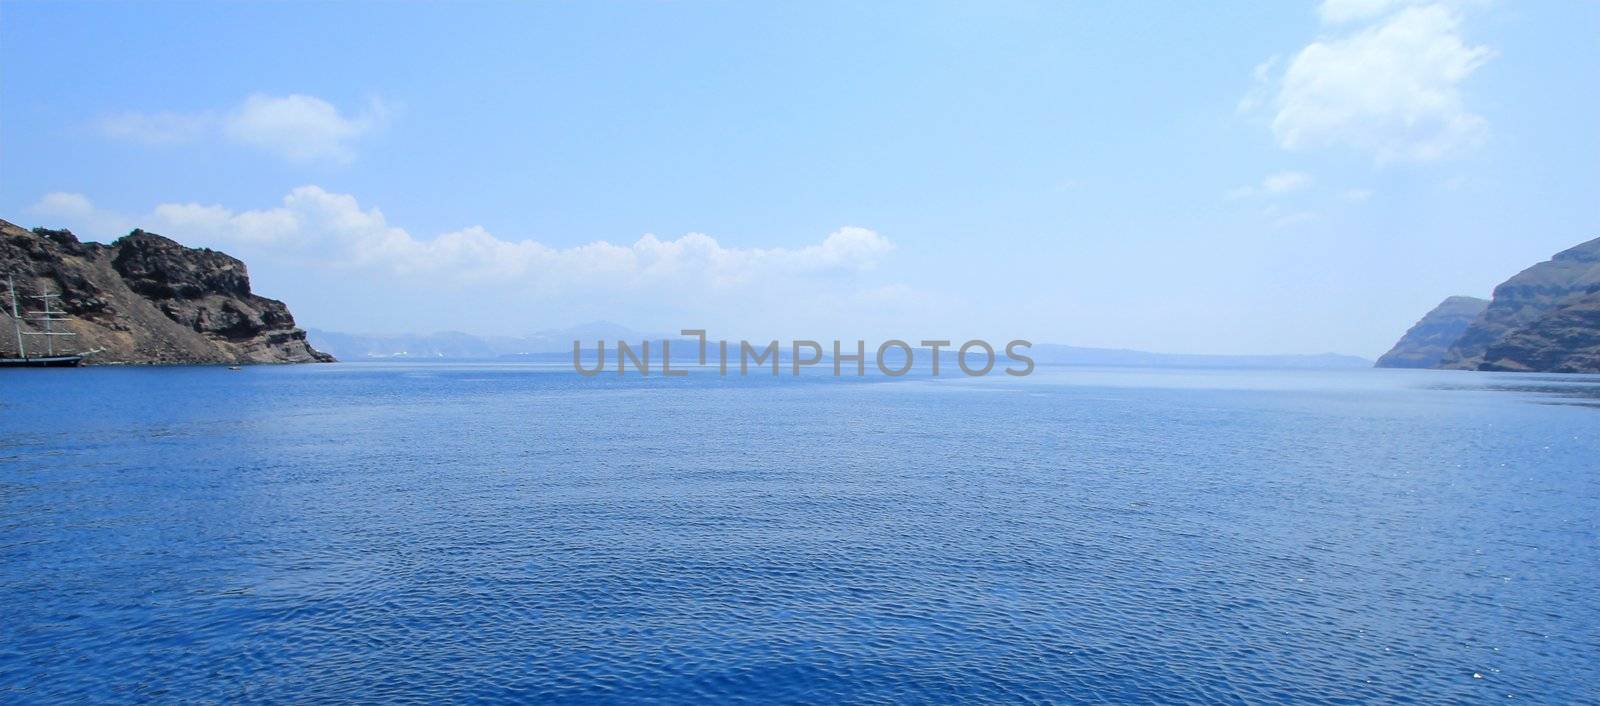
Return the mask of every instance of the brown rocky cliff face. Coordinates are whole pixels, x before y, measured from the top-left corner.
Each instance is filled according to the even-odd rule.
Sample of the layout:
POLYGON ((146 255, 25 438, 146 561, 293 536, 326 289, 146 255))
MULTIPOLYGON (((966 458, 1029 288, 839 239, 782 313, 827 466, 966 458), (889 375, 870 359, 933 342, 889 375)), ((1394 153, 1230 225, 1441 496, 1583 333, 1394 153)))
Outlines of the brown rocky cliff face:
POLYGON ((1480 370, 1503 371, 1531 371, 1573 373, 1600 373, 1600 291, 1569 303, 1522 328, 1513 331, 1487 348, 1480 370))
POLYGON ((1378 363, 1379 367, 1428 367, 1469 370, 1531 372, 1600 373, 1600 237, 1555 254, 1551 259, 1529 267, 1495 288, 1492 301, 1488 302, 1453 296, 1427 315, 1378 363))
MULTIPOLYGON (((60 294, 59 307, 71 319, 60 325, 78 335, 57 340, 57 349, 72 352, 101 349, 86 360, 91 363, 287 363, 332 361, 332 357, 312 349, 284 303, 252 294, 246 266, 237 259, 213 250, 188 248, 168 238, 137 230, 112 244, 82 243, 68 231, 26 230, 0 220, 0 276, 14 276, 19 295, 60 294)), ((0 319, 0 356, 17 354, 8 300, 0 319)), ((29 354, 43 353, 45 341, 30 336, 29 354)))
POLYGON ((1528 268, 1495 288, 1491 303, 1451 347, 1442 360, 1441 367, 1472 370, 1486 362, 1486 349, 1513 331, 1531 325, 1548 314, 1587 295, 1600 290, 1600 237, 1556 254, 1551 259, 1528 268))

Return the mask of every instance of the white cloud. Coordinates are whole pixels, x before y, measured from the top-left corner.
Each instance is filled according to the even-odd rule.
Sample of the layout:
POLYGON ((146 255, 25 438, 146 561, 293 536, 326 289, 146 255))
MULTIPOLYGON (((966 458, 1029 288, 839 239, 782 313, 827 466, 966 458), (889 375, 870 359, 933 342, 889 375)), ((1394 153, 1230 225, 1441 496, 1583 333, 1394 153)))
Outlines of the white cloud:
POLYGON ((293 162, 303 163, 321 161, 348 162, 355 157, 355 143, 386 124, 389 112, 381 101, 373 98, 361 113, 346 115, 330 103, 318 97, 301 94, 282 96, 252 94, 236 107, 222 111, 205 111, 194 113, 160 112, 154 113, 124 112, 105 117, 98 124, 99 133, 107 137, 156 145, 166 145, 210 139, 224 139, 269 153, 293 162))
POLYGON ((1369 200, 1374 193, 1371 189, 1358 188, 1346 189, 1341 195, 1341 198, 1347 201, 1354 202, 1364 202, 1369 200))
POLYGON ((130 221, 114 213, 98 209, 82 194, 54 192, 47 194, 27 209, 28 214, 38 218, 49 219, 53 222, 49 227, 68 226, 86 233, 121 235, 134 229, 130 221))
POLYGON ((1274 71, 1281 57, 1274 55, 1256 66, 1253 70, 1252 88, 1239 102, 1237 106, 1237 112, 1242 114, 1251 112, 1268 102, 1271 98, 1274 71))
MULTIPOLYGON (((872 229, 844 226, 816 243, 796 248, 732 248, 703 233, 691 233, 669 241, 647 234, 629 245, 601 241, 558 249, 533 240, 503 240, 478 225, 424 239, 390 223, 378 208, 363 208, 353 196, 333 193, 316 186, 303 186, 286 195, 279 207, 238 212, 218 205, 171 203, 158 205, 138 222, 146 229, 184 242, 308 262, 314 260, 339 268, 371 271, 384 275, 425 275, 459 283, 522 285, 535 290, 554 291, 582 283, 602 283, 606 287, 639 288, 665 283, 726 288, 763 283, 771 278, 805 278, 871 270, 895 246, 872 229)), ((32 209, 34 213, 82 230, 90 237, 109 237, 127 232, 121 225, 136 220, 96 208, 84 195, 50 194, 32 209)))
POLYGON ((862 227, 842 227, 806 243, 783 247, 734 247, 699 232, 668 239, 646 234, 630 242, 599 241, 563 247, 504 237, 477 225, 425 237, 392 223, 383 211, 345 194, 306 185, 291 191, 277 205, 245 210, 212 204, 178 202, 161 204, 136 215, 99 208, 80 194, 51 194, 31 209, 43 225, 74 228, 85 239, 110 240, 136 225, 191 246, 216 248, 248 262, 260 291, 288 299, 305 324, 334 329, 410 331, 447 329, 510 333, 597 319, 618 320, 636 328, 704 327, 729 335, 760 337, 869 337, 948 317, 965 306, 959 294, 940 291, 923 292, 898 284, 883 266, 896 247, 881 234, 862 227))
POLYGON ((1238 199, 1252 197, 1258 195, 1281 195, 1301 190, 1310 186, 1315 180, 1313 176, 1304 172, 1290 171, 1284 171, 1271 174, 1265 177, 1259 185, 1246 185, 1229 190, 1225 195, 1230 199, 1238 199))
MULTIPOLYGON (((1381 162, 1434 160, 1478 145, 1487 133, 1487 121, 1466 108, 1459 86, 1495 54, 1487 46, 1471 46, 1461 37, 1461 15, 1445 4, 1409 6, 1402 2, 1345 2, 1326 2, 1319 11, 1326 22, 1342 22, 1378 18, 1375 23, 1311 43, 1294 56, 1279 79, 1269 104, 1274 111, 1270 127, 1280 147, 1290 150, 1343 146, 1368 152, 1381 162)), ((1259 85, 1240 105, 1269 103, 1258 96, 1259 85)))
POLYGON ((243 105, 226 116, 223 122, 223 133, 240 142, 281 156, 292 161, 305 162, 325 159, 348 161, 354 157, 352 143, 385 122, 387 113, 381 101, 371 100, 366 112, 346 118, 331 104, 319 98, 300 94, 278 97, 256 94, 247 98, 243 105))
POLYGON ((301 226, 297 213, 286 209, 252 211, 236 214, 220 205, 182 204, 162 204, 153 209, 150 221, 174 233, 198 232, 220 240, 251 244, 284 244, 294 240, 301 226))

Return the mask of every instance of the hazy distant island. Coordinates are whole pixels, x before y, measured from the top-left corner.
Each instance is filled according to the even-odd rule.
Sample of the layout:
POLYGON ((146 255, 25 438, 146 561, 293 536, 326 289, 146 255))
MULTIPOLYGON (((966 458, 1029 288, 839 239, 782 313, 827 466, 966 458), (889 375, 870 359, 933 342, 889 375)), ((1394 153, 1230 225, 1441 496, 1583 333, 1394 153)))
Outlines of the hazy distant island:
MULTIPOLYGON (((591 355, 597 341, 658 342, 669 339, 673 359, 688 361, 698 358, 697 340, 660 333, 641 332, 612 322, 596 321, 564 329, 543 330, 524 336, 480 336, 454 331, 420 334, 359 334, 307 328, 308 340, 319 350, 326 351, 345 361, 499 360, 504 361, 569 362, 574 341, 578 341, 586 355, 591 355)), ((1187 354, 1158 353, 1126 349, 1084 347, 1044 343, 1031 346, 1031 355, 1040 365, 1073 365, 1115 367, 1256 368, 1364 368, 1372 365, 1369 359, 1333 353, 1261 355, 1187 354)), ((954 370, 954 351, 944 350, 940 358, 954 370)))
POLYGON ((1465 297, 1449 297, 1412 327, 1391 350, 1379 359, 1377 367, 1426 368, 1496 371, 1578 373, 1600 373, 1600 237, 1556 254, 1549 260, 1531 266, 1496 287, 1491 301, 1465 297))
MULTIPOLYGON (((88 364, 233 364, 331 362, 334 358, 313 348, 283 302, 252 294, 246 267, 240 260, 214 250, 189 248, 159 235, 136 230, 110 244, 81 242, 69 231, 38 228, 30 231, 0 219, 0 293, 11 278, 23 308, 31 295, 60 294, 55 307, 65 315, 52 326, 76 334, 62 339, 57 346, 76 352, 95 351, 84 360, 88 364)), ((0 309, 0 358, 19 355, 11 300, 0 309)), ((23 311, 22 331, 37 331, 38 324, 23 311)), ((24 342, 35 356, 43 341, 24 342)))

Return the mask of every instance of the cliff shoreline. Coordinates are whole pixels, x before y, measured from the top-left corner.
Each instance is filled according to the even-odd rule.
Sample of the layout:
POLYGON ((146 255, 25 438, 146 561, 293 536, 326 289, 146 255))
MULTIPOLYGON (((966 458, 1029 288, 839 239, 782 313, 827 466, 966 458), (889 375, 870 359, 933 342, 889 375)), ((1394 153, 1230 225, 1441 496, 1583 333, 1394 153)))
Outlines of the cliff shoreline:
MULTIPOLYGON (((0 219, 0 277, 13 277, 22 305, 33 295, 58 293, 57 307, 67 320, 53 323, 58 329, 76 334, 57 343, 74 354, 94 350, 83 363, 93 365, 224 365, 331 362, 334 358, 313 348, 284 303, 252 293, 245 263, 215 250, 186 247, 165 237, 137 229, 109 244, 81 241, 69 231, 38 228, 29 231, 0 219)), ((6 302, 0 319, 0 357, 18 356, 10 301, 6 302)), ((25 342, 31 355, 40 355, 44 342, 25 342)), ((38 330, 24 313, 22 331, 38 330)))
POLYGON ((1506 372, 1600 373, 1600 237, 1554 254, 1550 259, 1527 268, 1496 287, 1489 302, 1468 297, 1451 297, 1423 318, 1377 363, 1377 367, 1411 367, 1506 372))

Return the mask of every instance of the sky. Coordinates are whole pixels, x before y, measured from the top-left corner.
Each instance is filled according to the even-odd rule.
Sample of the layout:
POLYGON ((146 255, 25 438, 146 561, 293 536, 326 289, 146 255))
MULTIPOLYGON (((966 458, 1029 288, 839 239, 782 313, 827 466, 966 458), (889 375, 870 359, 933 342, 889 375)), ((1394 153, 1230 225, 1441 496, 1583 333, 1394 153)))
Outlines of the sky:
POLYGON ((650 332, 703 327, 714 338, 995 338, 1187 353, 1380 353, 1446 295, 1482 295, 1519 270, 1600 232, 1600 3, 1366 0, 1266 3, 833 3, 79 3, 6 0, 0 10, 0 217, 25 226, 63 227, 105 243, 137 227, 243 258, 258 293, 286 301, 301 325, 354 333, 456 331, 507 336, 603 320, 650 332))

